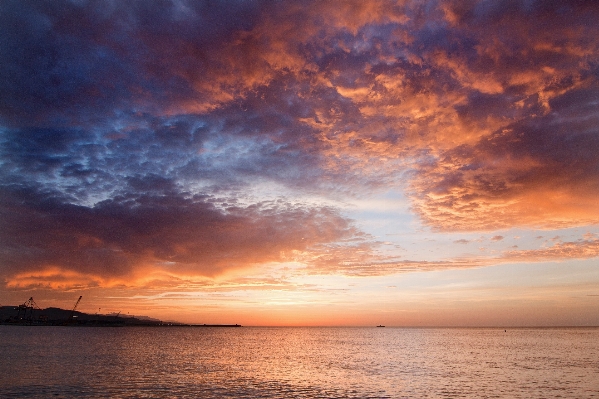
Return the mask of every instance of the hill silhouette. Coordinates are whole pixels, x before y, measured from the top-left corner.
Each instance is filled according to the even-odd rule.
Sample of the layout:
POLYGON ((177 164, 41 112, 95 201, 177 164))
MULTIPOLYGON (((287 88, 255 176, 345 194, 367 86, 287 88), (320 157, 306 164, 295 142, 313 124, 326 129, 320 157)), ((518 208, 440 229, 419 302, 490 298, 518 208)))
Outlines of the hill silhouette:
POLYGON ((181 323, 166 322, 145 316, 125 316, 118 314, 89 314, 82 312, 69 310, 53 307, 49 307, 44 309, 27 307, 20 305, 13 306, 0 306, 0 324, 27 325, 62 325, 85 326, 153 326, 176 325, 185 325, 181 323))

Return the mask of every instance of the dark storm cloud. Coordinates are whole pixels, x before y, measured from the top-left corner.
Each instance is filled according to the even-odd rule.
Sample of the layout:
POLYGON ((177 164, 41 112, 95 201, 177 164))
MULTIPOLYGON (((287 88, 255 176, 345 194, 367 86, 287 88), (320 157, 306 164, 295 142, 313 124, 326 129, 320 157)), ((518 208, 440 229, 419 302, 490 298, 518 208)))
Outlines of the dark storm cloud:
POLYGON ((8 130, 4 132, 1 143, 2 159, 3 168, 11 169, 18 174, 29 174, 50 175, 57 169, 68 167, 77 161, 69 155, 79 153, 79 145, 83 142, 90 142, 94 140, 93 136, 85 131, 77 129, 33 128, 26 128, 19 130, 8 130))
MULTIPOLYGON (((348 238, 358 233, 348 220, 329 208, 307 208, 279 201, 258 203, 250 206, 230 205, 201 196, 187 197, 180 195, 141 195, 118 196, 89 207, 72 204, 58 193, 20 185, 5 185, 0 188, 2 197, 0 213, 2 219, 1 240, 4 246, 0 256, 4 276, 22 272, 42 270, 53 267, 108 279, 127 276, 135 272, 160 268, 176 274, 215 275, 227 270, 274 261, 281 261, 294 250, 303 250, 317 244, 348 238)), ((147 181, 141 185, 157 182, 147 181)))
POLYGON ((101 1, 82 2, 22 1, 5 1, 0 7, 0 58, 8 61, 0 63, 0 113, 7 123, 17 125, 58 121, 65 118, 81 122, 132 109, 159 109, 166 103, 175 102, 198 95, 191 85, 195 76, 200 77, 210 69, 218 66, 207 56, 232 37, 232 33, 251 27, 256 15, 257 3, 239 1, 226 3, 150 1, 119 2, 101 1))

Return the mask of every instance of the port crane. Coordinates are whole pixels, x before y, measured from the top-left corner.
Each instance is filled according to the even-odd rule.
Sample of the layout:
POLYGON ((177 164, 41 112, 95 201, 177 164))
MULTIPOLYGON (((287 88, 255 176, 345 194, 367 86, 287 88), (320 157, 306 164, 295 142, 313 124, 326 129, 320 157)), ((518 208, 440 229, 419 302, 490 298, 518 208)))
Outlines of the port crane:
POLYGON ((31 323, 33 320, 33 316, 34 310, 41 310, 35 302, 31 296, 28 301, 23 304, 18 306, 17 320, 24 321, 31 323))
POLYGON ((70 314, 67 322, 70 323, 72 322, 74 315, 74 313, 82 298, 82 296, 80 296, 76 302, 70 314))

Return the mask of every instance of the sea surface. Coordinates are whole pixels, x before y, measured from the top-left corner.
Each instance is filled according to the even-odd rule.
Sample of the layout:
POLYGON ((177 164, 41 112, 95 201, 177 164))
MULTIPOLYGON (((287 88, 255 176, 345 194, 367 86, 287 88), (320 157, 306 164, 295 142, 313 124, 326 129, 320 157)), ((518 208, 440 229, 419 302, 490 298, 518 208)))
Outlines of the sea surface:
POLYGON ((257 327, 223 328, 172 327, 98 327, 0 326, 0 398, 313 398, 599 398, 599 328, 516 329, 472 328, 277 328, 257 327))

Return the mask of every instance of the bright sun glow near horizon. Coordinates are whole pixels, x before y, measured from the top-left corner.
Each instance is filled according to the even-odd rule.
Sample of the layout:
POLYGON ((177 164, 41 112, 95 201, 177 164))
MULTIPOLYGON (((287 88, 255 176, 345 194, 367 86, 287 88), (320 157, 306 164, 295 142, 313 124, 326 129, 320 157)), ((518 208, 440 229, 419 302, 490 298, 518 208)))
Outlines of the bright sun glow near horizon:
POLYGON ((80 311, 152 316, 167 321, 278 326, 599 326, 599 4, 594 2, 492 1, 252 1, 196 2, 110 1, 3 2, 0 14, 0 305, 18 305, 33 297, 40 307, 71 308, 81 295, 80 311))

